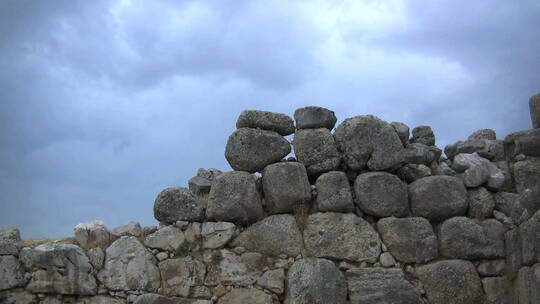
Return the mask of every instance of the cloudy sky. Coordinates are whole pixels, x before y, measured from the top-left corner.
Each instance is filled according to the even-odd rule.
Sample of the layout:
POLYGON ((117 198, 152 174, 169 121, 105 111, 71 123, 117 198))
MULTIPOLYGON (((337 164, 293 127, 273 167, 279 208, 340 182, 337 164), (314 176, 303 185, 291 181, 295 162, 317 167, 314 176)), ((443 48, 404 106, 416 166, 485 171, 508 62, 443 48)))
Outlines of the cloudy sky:
POLYGON ((308 105, 320 105, 334 110, 339 120, 362 114, 373 114, 389 121, 402 121, 412 127, 423 124, 432 125, 439 147, 464 138, 477 129, 493 128, 501 139, 508 133, 531 127, 527 98, 540 91, 540 0, 413 1, 324 1, 245 1, 241 0, 189 1, 107 1, 60 1, 2 0, 0 8, 0 225, 17 225, 25 238, 71 236, 75 224, 100 218, 111 228, 135 219, 146 225, 155 225, 152 212, 154 197, 165 187, 185 185, 199 167, 231 170, 223 155, 227 137, 234 129, 237 116, 244 109, 260 109, 292 114, 296 108, 308 105))

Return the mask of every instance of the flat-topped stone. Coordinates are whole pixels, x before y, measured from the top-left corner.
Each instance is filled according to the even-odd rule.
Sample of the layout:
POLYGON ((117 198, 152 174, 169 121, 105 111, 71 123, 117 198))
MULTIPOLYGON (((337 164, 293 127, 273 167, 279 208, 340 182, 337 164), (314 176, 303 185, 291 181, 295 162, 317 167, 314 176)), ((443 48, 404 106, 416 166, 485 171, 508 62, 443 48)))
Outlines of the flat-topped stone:
POLYGON ((309 175, 316 175, 337 169, 341 162, 341 156, 338 150, 333 136, 327 128, 319 128, 317 129, 305 129, 297 130, 292 143, 297 160, 305 166, 309 175))
POLYGON ((262 183, 267 212, 271 214, 291 212, 298 206, 308 203, 311 199, 311 188, 305 167, 301 163, 295 162, 283 162, 274 164, 265 168, 262 174, 262 183))
POLYGON ((336 123, 337 119, 334 112, 325 108, 314 106, 309 106, 295 110, 294 117, 296 124, 296 129, 326 128, 332 130, 336 123))
POLYGON ((236 125, 237 129, 244 128, 253 128, 274 131, 278 133, 283 136, 289 135, 295 132, 295 128, 294 123, 291 117, 285 114, 272 112, 268 111, 254 110, 243 110, 237 120, 236 125))

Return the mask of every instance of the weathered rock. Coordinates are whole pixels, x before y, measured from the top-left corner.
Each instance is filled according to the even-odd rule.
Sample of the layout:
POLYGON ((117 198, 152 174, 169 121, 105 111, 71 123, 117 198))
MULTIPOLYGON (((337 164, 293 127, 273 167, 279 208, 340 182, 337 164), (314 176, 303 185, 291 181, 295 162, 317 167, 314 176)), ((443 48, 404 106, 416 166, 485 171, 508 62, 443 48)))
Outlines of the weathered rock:
POLYGON ((365 115, 346 119, 337 128, 335 132, 335 138, 339 149, 344 152, 343 159, 348 167, 353 170, 361 170, 367 167, 370 171, 380 171, 390 169, 398 166, 401 161, 401 153, 403 150, 403 145, 393 127, 389 124, 372 115, 365 115))
POLYGON ((204 207, 188 189, 183 187, 175 187, 171 188, 167 188, 160 192, 157 197, 154 204, 154 216, 158 221, 171 224, 177 221, 202 221, 204 218, 204 207))
POLYGON ((391 267, 395 266, 396 262, 393 256, 388 252, 384 252, 380 254, 379 261, 382 267, 391 267))
POLYGON ((236 227, 233 223, 225 222, 206 222, 202 224, 201 234, 203 243, 202 245, 204 249, 213 249, 220 248, 226 245, 229 240, 231 240, 236 229, 236 227))
POLYGON ((336 123, 337 119, 334 112, 325 108, 314 106, 309 106, 295 110, 294 118, 296 122, 296 128, 299 129, 328 128, 326 129, 332 130, 336 123))
POLYGON ((540 128, 540 93, 535 95, 534 95, 530 97, 529 104, 531 118, 533 128, 540 128))
POLYGON ((467 190, 467 198, 469 207, 468 212, 468 216, 472 218, 483 219, 492 217, 495 206, 495 201, 492 195, 489 191, 482 187, 478 188, 472 189, 467 190))
POLYGON ((270 291, 279 295, 283 294, 284 290, 285 272, 283 269, 276 269, 274 270, 268 270, 258 279, 257 284, 262 287, 270 291))
POLYGON ((471 154, 462 153, 455 156, 452 167, 456 172, 460 173, 459 176, 467 187, 477 187, 485 184, 488 189, 498 191, 504 183, 505 179, 504 175, 501 170, 489 161, 475 153, 471 154))
POLYGON ((505 153, 504 142, 501 140, 477 139, 470 139, 465 141, 459 141, 453 144, 449 145, 445 147, 444 151, 448 158, 453 159, 456 155, 464 153, 467 154, 476 153, 480 156, 489 160, 497 161, 501 161, 505 159, 505 153))
POLYGON ((69 244, 53 243, 51 244, 43 244, 34 248, 28 247, 23 248, 20 253, 20 259, 27 271, 31 272, 32 276, 26 288, 33 293, 51 293, 81 295, 94 295, 97 291, 97 283, 92 273, 92 268, 87 257, 84 252, 80 247, 69 244))
POLYGON ((527 219, 525 214, 524 216, 525 209, 521 206, 520 202, 519 195, 514 193, 498 192, 493 195, 495 203, 495 209, 503 213, 512 219, 515 224, 520 224, 527 219))
POLYGON ((320 128, 318 129, 304 129, 296 131, 292 144, 298 161, 304 165, 309 175, 315 175, 330 171, 337 169, 341 161, 341 156, 337 149, 337 147, 333 136, 327 128, 320 128))
POLYGON ((536 128, 538 129, 525 130, 512 133, 506 136, 503 143, 506 156, 507 161, 513 161, 517 160, 518 156, 522 155, 534 157, 540 157, 540 128, 536 128))
POLYGON ((468 138, 468 140, 482 139, 489 140, 496 140, 496 133, 494 130, 490 129, 481 129, 472 133, 468 138))
POLYGON ((204 280, 206 272, 205 266, 202 262, 195 259, 190 256, 185 258, 169 259, 159 263, 159 268, 161 275, 161 289, 163 294, 170 296, 177 296, 188 297, 193 296, 194 287, 204 285, 204 280))
POLYGON ((540 292, 539 288, 540 284, 540 264, 537 264, 531 267, 524 267, 520 269, 518 274, 516 278, 513 282, 513 286, 512 288, 513 294, 513 298, 511 303, 532 303, 540 303, 540 292))
POLYGON ((131 236, 140 237, 142 232, 142 229, 140 223, 135 221, 131 221, 127 223, 127 224, 113 228, 111 231, 111 235, 116 238, 118 238, 122 236, 131 236))
POLYGON ((297 206, 309 203, 311 199, 311 188, 305 167, 301 163, 293 162, 283 162, 270 165, 263 170, 262 177, 262 184, 265 197, 266 209, 270 214, 291 212, 297 206))
POLYGON ((446 162, 442 162, 432 171, 433 175, 440 175, 455 176, 457 173, 452 169, 450 167, 446 162))
POLYGON ((257 280, 260 276, 264 267, 264 257, 258 253, 247 252, 241 255, 237 255, 230 251, 225 249, 221 249, 206 253, 204 258, 207 265, 207 275, 205 279, 205 285, 210 286, 216 286, 220 284, 225 286, 229 285, 242 286, 249 286, 255 284, 257 280))
POLYGON ((93 248, 87 251, 87 255, 89 259, 89 261, 95 270, 98 271, 102 269, 104 261, 105 254, 104 252, 101 248, 97 247, 98 248, 93 248))
POLYGON ((316 196, 317 209, 320 211, 345 212, 352 212, 354 209, 354 205, 352 195, 347 176, 344 172, 336 171, 332 171, 321 175, 316 181, 317 197, 316 196))
POLYGON ((477 223, 473 220, 466 217, 453 217, 443 222, 439 228, 438 239, 439 237, 441 255, 448 258, 461 258, 466 259, 489 258, 505 258, 504 235, 505 231, 503 225, 496 220, 492 219, 485 220, 477 223))
POLYGON ((289 135, 295 132, 295 128, 294 123, 291 117, 285 114, 266 111, 256 110, 243 110, 237 120, 236 125, 237 129, 244 128, 251 128, 274 131, 278 133, 283 136, 289 135))
POLYGON ((503 259, 498 259, 496 260, 487 260, 480 263, 477 267, 478 273, 482 276, 501 276, 504 274, 505 266, 505 260, 503 259))
POLYGON ((517 191, 521 193, 526 191, 526 189, 532 189, 540 187, 540 158, 538 159, 529 159, 522 161, 516 162, 513 167, 514 167, 514 175, 517 191))
POLYGON ((523 262, 526 265, 530 265, 537 262, 540 262, 540 211, 537 211, 531 218, 520 225, 519 230, 522 246, 521 245, 522 250, 523 262))
POLYGON ((482 303, 482 295, 483 295, 481 282, 473 264, 469 261, 457 260, 445 260, 418 267, 417 272, 419 278, 424 287, 428 299, 431 304, 478 304, 482 303))
POLYGON ((0 227, 0 255, 18 255, 20 248, 19 242, 21 241, 19 229, 15 227, 9 226, 0 227))
POLYGON ((111 237, 110 233, 102 221, 94 221, 90 222, 77 224, 74 229, 75 235, 75 239, 80 246, 82 248, 86 250, 97 247, 104 249, 108 247, 111 242, 111 237))
POLYGON ((184 234, 180 229, 173 226, 164 226, 155 232, 147 236, 144 242, 144 246, 151 248, 159 249, 164 251, 177 252, 178 248, 185 242, 185 238, 184 234))
POLYGON ((209 193, 212 184, 217 176, 221 175, 223 171, 213 168, 208 169, 199 168, 196 176, 192 177, 188 182, 189 190, 193 193, 197 195, 204 195, 209 193))
POLYGON ((438 251, 438 244, 436 236, 430 223, 424 218, 419 217, 399 218, 390 217, 379 220, 377 224, 377 228, 385 245, 396 259, 404 263, 425 263, 437 257, 438 251))
MULTIPOLYGON (((109 296, 99 295, 97 296, 81 298, 77 299, 77 300, 76 304, 124 304, 127 302, 123 299, 120 299, 111 297, 109 296)), ((63 304, 66 302, 60 302, 63 304)))
POLYGON ((402 154, 402 159, 403 163, 408 164, 419 164, 430 165, 434 162, 438 161, 442 153, 442 152, 438 147, 434 146, 428 146, 424 144, 420 143, 410 143, 412 144, 407 144, 402 154))
POLYGON ((0 290, 10 289, 16 287, 20 287, 25 285, 26 281, 24 277, 24 268, 16 257, 11 255, 4 256, 0 256, 0 290))
POLYGON ((467 207, 467 195, 466 190, 461 180, 455 177, 445 176, 433 176, 422 178, 414 182, 409 185, 409 194, 411 209, 413 215, 427 218, 427 219, 440 221, 450 217, 465 214, 467 207))
POLYGON ((424 177, 431 176, 431 169, 425 165, 421 164, 406 164, 406 165, 400 168, 397 172, 398 177, 408 183, 410 183, 414 182, 414 181, 424 177))
POLYGON ((11 290, 0 291, 0 303, 7 304, 37 304, 39 301, 35 294, 31 293, 24 289, 9 289, 11 290))
POLYGON ((353 214, 332 213, 316 213, 309 216, 303 233, 305 246, 307 251, 316 257, 336 259, 358 262, 367 261, 372 263, 376 262, 381 250, 381 241, 376 231, 370 226, 368 222, 353 214))
POLYGON ((505 234, 506 263, 506 274, 509 278, 513 279, 523 264, 522 247, 522 241, 520 232, 518 228, 507 231, 505 234))
POLYGON ((245 171, 252 173, 263 170, 266 166, 279 161, 285 156, 291 152, 291 148, 290 144, 284 137, 273 131, 245 128, 240 128, 235 131, 229 136, 226 147, 225 154, 226 159, 234 170, 245 171))
POLYGON ((489 277, 482 279, 482 283, 485 294, 485 304, 500 304, 511 303, 510 293, 511 289, 511 285, 507 278, 503 277, 489 277))
POLYGON ((493 162, 502 172, 505 178, 505 180, 502 186, 499 191, 510 192, 516 192, 513 176, 512 169, 509 165, 507 161, 495 161, 497 162, 493 162))
POLYGON ((434 146, 435 144, 435 136, 430 126, 427 126, 424 125, 416 127, 412 130, 412 134, 411 143, 420 143, 429 146, 434 146))
POLYGON ((166 297, 161 295, 149 293, 141 295, 135 299, 134 304, 212 304, 212 301, 208 300, 196 299, 190 299, 175 297, 166 297))
POLYGON ((126 237, 124 236, 112 243, 107 249, 105 263, 103 268, 98 274, 99 279, 108 289, 117 291, 140 290, 155 292, 159 288, 160 282, 160 274, 154 256, 134 237, 126 237))
POLYGON ((400 180, 397 176, 384 172, 368 172, 370 173, 359 174, 354 183, 355 199, 356 205, 364 212, 373 216, 382 217, 390 216, 403 217, 409 215, 408 196, 407 185, 400 180))
POLYGON ((258 252, 266 255, 277 256, 284 254, 290 257, 294 257, 301 253, 303 245, 302 235, 296 223, 295 218, 291 215, 284 214, 280 215, 275 215, 267 217, 249 227, 233 240, 232 247, 243 247, 250 251, 258 252))
POLYGON ((259 304, 272 304, 274 303, 271 295, 267 294, 260 290, 252 288, 251 289, 243 288, 237 288, 233 289, 218 300, 217 304, 238 304, 242 303, 259 304))
POLYGON ((391 125, 394 129, 398 136, 404 146, 408 143, 409 139, 409 127, 405 124, 401 122, 392 122, 391 125))
POLYGON ((406 280, 403 271, 399 269, 369 268, 354 268, 346 272, 350 301, 351 304, 373 304, 384 303, 407 304, 418 304, 423 303, 421 297, 420 292, 410 283, 406 280))
POLYGON ((224 221, 245 224, 254 222, 263 217, 263 210, 260 195, 257 189, 255 177, 247 172, 237 171, 224 173, 217 177, 210 192, 207 210, 207 219, 215 221, 224 221))
POLYGON ((331 261, 324 259, 307 258, 296 261, 289 270, 287 284, 287 293, 284 304, 325 304, 329 303, 338 304, 345 304, 347 296, 347 287, 345 277, 331 261))

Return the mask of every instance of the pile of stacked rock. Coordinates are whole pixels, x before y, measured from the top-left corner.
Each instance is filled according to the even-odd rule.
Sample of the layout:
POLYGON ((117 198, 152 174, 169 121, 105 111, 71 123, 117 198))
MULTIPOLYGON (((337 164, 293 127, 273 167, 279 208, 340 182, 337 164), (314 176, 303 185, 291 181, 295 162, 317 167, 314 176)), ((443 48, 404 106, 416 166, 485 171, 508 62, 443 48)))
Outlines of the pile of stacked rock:
POLYGON ((200 169, 189 182, 189 188, 180 187, 168 188, 159 193, 154 204, 154 216, 160 223, 159 227, 142 227, 136 222, 109 230, 100 222, 83 223, 75 227, 75 244, 51 243, 21 247, 17 229, 3 229, 0 234, 0 303, 100 303, 231 304, 236 303, 271 304, 381 303, 420 304, 540 303, 540 127, 540 94, 530 100, 534 129, 509 134, 504 140, 497 140, 494 130, 484 129, 473 133, 468 139, 446 146, 444 158, 430 126, 416 126, 409 135, 409 126, 398 122, 389 123, 369 114, 346 119, 334 129, 337 119, 333 111, 318 107, 307 107, 295 110, 294 119, 284 114, 253 110, 242 111, 226 145, 225 156, 234 171, 225 172, 215 169, 200 169), (284 137, 293 134, 292 144, 284 137), (293 149, 295 157, 287 157, 293 149))

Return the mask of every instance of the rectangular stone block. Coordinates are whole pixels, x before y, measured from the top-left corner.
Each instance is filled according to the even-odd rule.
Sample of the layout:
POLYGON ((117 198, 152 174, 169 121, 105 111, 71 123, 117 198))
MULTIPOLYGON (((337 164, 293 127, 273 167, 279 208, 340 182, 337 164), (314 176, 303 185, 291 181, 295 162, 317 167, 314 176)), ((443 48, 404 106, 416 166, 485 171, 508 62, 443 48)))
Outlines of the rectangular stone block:
POLYGON ((518 228, 507 231, 505 234, 506 260, 506 273, 509 278, 512 279, 515 277, 522 265, 522 245, 521 236, 518 228))

